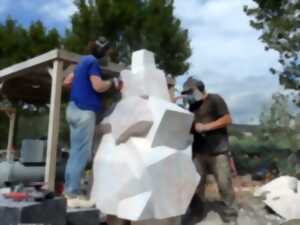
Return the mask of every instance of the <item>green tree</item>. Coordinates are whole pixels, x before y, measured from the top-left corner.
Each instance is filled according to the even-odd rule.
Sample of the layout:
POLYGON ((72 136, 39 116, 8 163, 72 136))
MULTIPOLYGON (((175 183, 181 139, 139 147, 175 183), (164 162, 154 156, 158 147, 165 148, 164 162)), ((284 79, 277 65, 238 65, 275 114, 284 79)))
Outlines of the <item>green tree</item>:
POLYGON ((66 35, 65 44, 66 48, 79 53, 84 53, 85 47, 89 41, 100 36, 104 36, 114 43, 117 50, 114 59, 129 64, 131 52, 143 48, 153 51, 156 55, 156 60, 160 68, 175 76, 183 74, 190 67, 186 60, 191 56, 191 51, 188 38, 188 31, 182 28, 180 20, 174 16, 174 8, 172 0, 150 0, 146 1, 138 0, 98 0, 86 2, 85 0, 78 0, 74 2, 79 10, 72 16, 72 28, 66 31, 66 35))
POLYGON ((52 49, 60 46, 61 39, 56 29, 52 29, 48 31, 46 29, 40 21, 32 22, 28 29, 26 29, 16 23, 12 18, 8 17, 4 23, 0 25, 0 69, 30 58, 46 52, 52 49))
MULTIPOLYGON (((257 3, 257 7, 245 7, 245 12, 253 18, 250 22, 251 26, 258 30, 262 31, 260 38, 266 45, 266 50, 272 49, 276 51, 280 54, 279 61, 283 66, 283 70, 278 71, 273 68, 270 69, 272 73, 280 75, 279 76, 280 83, 288 89, 300 90, 300 47, 300 1, 290 0, 252 0, 257 3)), ((297 98, 297 102, 300 107, 300 98, 297 98)))
POLYGON ((276 146, 283 149, 289 149, 293 151, 297 151, 300 150, 299 127, 299 114, 294 114, 290 112, 289 107, 289 103, 288 105, 289 100, 288 96, 278 93, 273 95, 272 101, 272 105, 270 107, 266 107, 261 114, 260 118, 261 128, 261 132, 259 136, 261 141, 263 141, 267 144, 276 146))

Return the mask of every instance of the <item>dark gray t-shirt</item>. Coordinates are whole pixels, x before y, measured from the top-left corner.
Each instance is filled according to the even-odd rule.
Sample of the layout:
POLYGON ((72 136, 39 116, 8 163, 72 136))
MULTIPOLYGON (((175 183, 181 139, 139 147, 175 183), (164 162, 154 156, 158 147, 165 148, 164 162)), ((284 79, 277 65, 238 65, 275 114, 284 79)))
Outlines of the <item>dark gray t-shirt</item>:
MULTIPOLYGON (((227 128, 223 128, 203 133, 200 134, 195 131, 193 126, 192 131, 194 136, 193 149, 193 154, 210 154, 215 155, 224 153, 228 152, 228 135, 227 128)), ((216 94, 208 94, 207 98, 203 101, 191 106, 190 110, 194 113, 195 117, 195 123, 199 122, 205 124, 215 121, 225 115, 229 113, 228 107, 222 97, 216 94)))

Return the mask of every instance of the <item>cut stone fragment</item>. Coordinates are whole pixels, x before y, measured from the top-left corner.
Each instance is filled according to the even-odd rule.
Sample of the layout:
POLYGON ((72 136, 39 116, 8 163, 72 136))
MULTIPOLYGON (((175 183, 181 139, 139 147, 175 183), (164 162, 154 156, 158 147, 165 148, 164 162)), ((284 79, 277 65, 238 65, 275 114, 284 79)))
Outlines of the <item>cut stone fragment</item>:
POLYGON ((298 180, 294 177, 287 176, 283 176, 276 179, 257 189, 254 194, 256 196, 261 196, 269 193, 274 194, 280 194, 293 193, 297 192, 298 186, 298 180))
POLYGON ((175 104, 153 97, 150 97, 148 103, 150 108, 152 112, 154 123, 148 134, 146 138, 151 144, 152 148, 159 146, 165 146, 179 150, 186 149, 192 142, 192 137, 190 133, 191 127, 194 120, 194 116, 191 113, 175 104))
POLYGON ((131 138, 125 143, 118 145, 114 144, 112 135, 110 134, 104 136, 94 161, 94 181, 92 197, 96 202, 97 207, 106 214, 114 215, 120 218, 132 221, 154 219, 164 219, 181 215, 185 213, 195 191, 200 179, 198 174, 187 151, 191 151, 190 146, 184 151, 178 151, 164 146, 155 148, 151 148, 150 143, 144 138, 131 138))
POLYGON ((288 220, 295 219, 300 219, 300 194, 298 189, 298 185, 299 181, 296 178, 287 176, 283 176, 274 180, 258 189, 255 193, 256 196, 265 196, 266 198, 264 201, 266 205, 267 205, 272 209, 279 215, 284 218, 288 220))
POLYGON ((279 215, 284 218, 288 220, 296 219, 300 219, 300 206, 299 208, 300 202, 300 194, 291 193, 288 193, 284 194, 271 194, 267 195, 267 199, 264 202, 271 208, 279 215))
POLYGON ((111 125, 112 130, 112 134, 116 140, 116 144, 121 144, 119 143, 125 142, 131 137, 142 137, 147 135, 153 123, 152 114, 147 103, 149 101, 140 97, 129 97, 122 100, 117 106, 114 111, 108 119, 111 125))

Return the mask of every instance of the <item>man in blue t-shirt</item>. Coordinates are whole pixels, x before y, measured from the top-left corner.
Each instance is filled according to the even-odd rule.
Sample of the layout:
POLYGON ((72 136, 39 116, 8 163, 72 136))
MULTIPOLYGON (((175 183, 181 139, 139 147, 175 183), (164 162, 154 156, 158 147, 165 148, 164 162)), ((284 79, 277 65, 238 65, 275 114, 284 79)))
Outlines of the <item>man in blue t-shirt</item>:
POLYGON ((66 116, 70 129, 70 141, 71 147, 65 173, 65 194, 67 198, 67 203, 69 207, 87 207, 91 206, 91 202, 83 200, 79 197, 81 193, 80 188, 80 181, 91 154, 92 145, 96 120, 96 115, 101 109, 101 93, 105 92, 111 88, 120 89, 121 83, 116 79, 109 80, 105 81, 101 79, 102 72, 98 62, 98 60, 106 55, 110 50, 110 46, 109 42, 103 41, 94 41, 89 43, 88 49, 90 54, 82 56, 73 73, 69 74, 64 81, 64 86, 71 88, 70 99, 66 112, 66 116))

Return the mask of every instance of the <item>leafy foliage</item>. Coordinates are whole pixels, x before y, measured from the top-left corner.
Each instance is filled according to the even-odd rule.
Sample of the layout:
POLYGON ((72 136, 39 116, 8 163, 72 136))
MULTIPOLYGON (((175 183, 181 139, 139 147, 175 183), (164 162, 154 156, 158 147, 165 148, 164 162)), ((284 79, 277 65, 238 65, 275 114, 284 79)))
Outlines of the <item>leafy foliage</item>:
POLYGON ((260 120, 262 129, 259 138, 263 141, 267 143, 271 143, 276 145, 280 148, 285 149, 289 149, 293 151, 297 151, 300 150, 300 135, 299 137, 300 126, 299 122, 300 114, 295 115, 290 112, 288 103, 289 101, 288 97, 282 94, 278 93, 273 96, 273 102, 271 106, 267 108, 261 113, 261 117, 260 120))
POLYGON ((54 29, 47 31, 43 25, 40 21, 32 22, 28 29, 26 29, 19 25, 12 19, 8 17, 4 24, 0 24, 0 69, 30 58, 35 56, 46 52, 52 49, 60 46, 60 37, 58 31, 54 29))
POLYGON ((159 67, 174 76, 180 75, 187 71, 189 64, 185 61, 191 56, 191 50, 189 45, 188 34, 187 30, 182 29, 180 20, 173 15, 173 0, 150 0, 146 1, 138 0, 98 0, 92 1, 78 0, 74 2, 79 10, 72 17, 72 29, 67 30, 65 44, 66 48, 79 53, 83 53, 88 42, 101 36, 104 36, 114 43, 117 50, 115 53, 114 60, 123 62, 129 65, 131 52, 143 48, 149 49, 155 53, 159 67))
MULTIPOLYGON (((252 0, 257 3, 257 7, 251 8, 247 6, 245 8, 245 13, 253 18, 250 23, 255 29, 262 31, 260 38, 267 46, 266 50, 272 49, 278 52, 280 55, 279 61, 283 67, 283 71, 278 71, 273 68, 270 69, 272 73, 280 75, 279 76, 280 83, 284 85, 288 89, 300 90, 300 65, 299 61, 300 45, 300 1, 294 0, 252 0)), ((296 97, 296 103, 300 105, 300 98, 296 97)))

